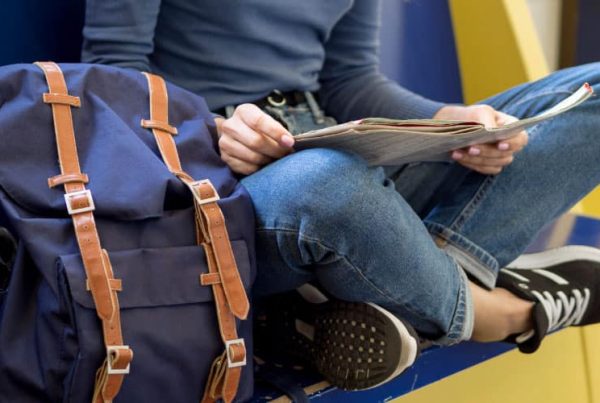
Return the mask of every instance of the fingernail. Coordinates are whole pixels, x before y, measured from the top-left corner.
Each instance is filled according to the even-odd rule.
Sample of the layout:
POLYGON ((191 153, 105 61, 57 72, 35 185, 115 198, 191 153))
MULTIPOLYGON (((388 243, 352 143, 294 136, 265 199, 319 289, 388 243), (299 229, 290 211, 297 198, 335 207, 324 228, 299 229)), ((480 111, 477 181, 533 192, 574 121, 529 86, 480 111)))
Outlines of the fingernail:
POLYGON ((454 159, 458 159, 456 160, 463 158, 464 154, 458 151, 454 151, 451 156, 454 159))
POLYGON ((293 137, 290 135, 286 135, 288 134, 281 136, 281 142, 284 146, 291 147, 293 146, 295 141, 293 137))
POLYGON ((481 152, 482 151, 478 148, 474 147, 470 147, 468 151, 469 154, 472 155, 476 156, 480 154, 481 152))
POLYGON ((499 143, 498 145, 498 149, 504 151, 508 150, 510 147, 511 146, 507 143, 499 143))

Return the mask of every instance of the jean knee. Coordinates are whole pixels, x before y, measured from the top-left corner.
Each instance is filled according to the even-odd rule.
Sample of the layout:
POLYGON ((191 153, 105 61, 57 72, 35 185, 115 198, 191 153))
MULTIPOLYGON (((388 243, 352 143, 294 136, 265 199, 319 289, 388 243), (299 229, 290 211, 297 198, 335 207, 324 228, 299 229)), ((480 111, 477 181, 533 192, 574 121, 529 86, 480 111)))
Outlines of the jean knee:
POLYGON ((345 213, 349 209, 356 209, 361 203, 357 199, 363 199, 373 181, 382 181, 386 178, 380 168, 369 168, 362 158, 352 154, 332 149, 311 149, 295 153, 273 163, 254 174, 242 180, 252 197, 259 220, 286 220, 296 223, 299 219, 308 217, 320 221, 345 213))
POLYGON ((566 81, 565 84, 570 84, 570 87, 574 90, 586 82, 592 86, 596 92, 600 91, 600 62, 595 62, 572 67, 558 72, 558 74, 564 72, 566 81))

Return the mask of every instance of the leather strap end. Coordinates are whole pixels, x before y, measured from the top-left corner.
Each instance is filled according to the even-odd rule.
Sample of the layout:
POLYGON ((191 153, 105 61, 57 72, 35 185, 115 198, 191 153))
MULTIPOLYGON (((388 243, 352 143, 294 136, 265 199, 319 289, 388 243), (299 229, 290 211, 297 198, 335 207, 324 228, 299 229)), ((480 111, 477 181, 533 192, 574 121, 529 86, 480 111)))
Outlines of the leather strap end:
POLYGON ((244 293, 244 297, 237 300, 235 298, 233 303, 230 302, 230 308, 232 312, 235 317, 241 320, 246 320, 248 317, 250 306, 249 301, 244 293))

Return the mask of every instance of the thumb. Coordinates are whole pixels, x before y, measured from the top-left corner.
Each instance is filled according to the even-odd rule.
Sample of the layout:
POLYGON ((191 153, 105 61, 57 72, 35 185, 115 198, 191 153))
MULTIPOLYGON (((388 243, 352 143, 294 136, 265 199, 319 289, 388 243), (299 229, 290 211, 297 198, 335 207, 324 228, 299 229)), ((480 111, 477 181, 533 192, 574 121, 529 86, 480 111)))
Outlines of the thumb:
POLYGON ((511 115, 498 111, 496 111, 496 117, 495 115, 496 124, 499 126, 507 125, 508 124, 518 121, 519 119, 511 115))

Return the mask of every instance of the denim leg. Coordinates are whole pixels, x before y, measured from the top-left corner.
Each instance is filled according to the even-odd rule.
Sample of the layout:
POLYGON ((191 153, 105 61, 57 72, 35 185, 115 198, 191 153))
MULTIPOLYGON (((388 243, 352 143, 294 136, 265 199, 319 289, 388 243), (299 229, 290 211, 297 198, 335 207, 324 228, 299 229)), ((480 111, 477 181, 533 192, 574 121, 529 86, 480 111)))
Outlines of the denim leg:
POLYGON ((392 181, 387 179, 382 168, 368 168, 361 158, 344 152, 326 149, 313 149, 295 153, 269 165, 241 181, 252 196, 258 221, 257 236, 258 274, 254 291, 259 295, 292 289, 308 281, 316 280, 330 293, 338 298, 353 301, 369 301, 380 305, 406 319, 421 333, 446 344, 469 338, 472 330, 472 308, 465 274, 446 253, 437 248, 419 217, 395 189, 392 181))
MULTIPOLYGON (((451 196, 436 206, 425 219, 426 227, 441 239, 444 249, 451 255, 468 271, 490 289, 494 286, 498 270, 521 254, 542 227, 565 212, 600 183, 600 97, 595 95, 582 105, 551 120, 542 123, 529 129, 529 144, 499 176, 488 176, 471 172, 451 196)), ((589 82, 598 95, 600 91, 600 62, 559 71, 537 82, 519 86, 482 102, 520 118, 537 114, 571 94, 585 82, 589 82)))

